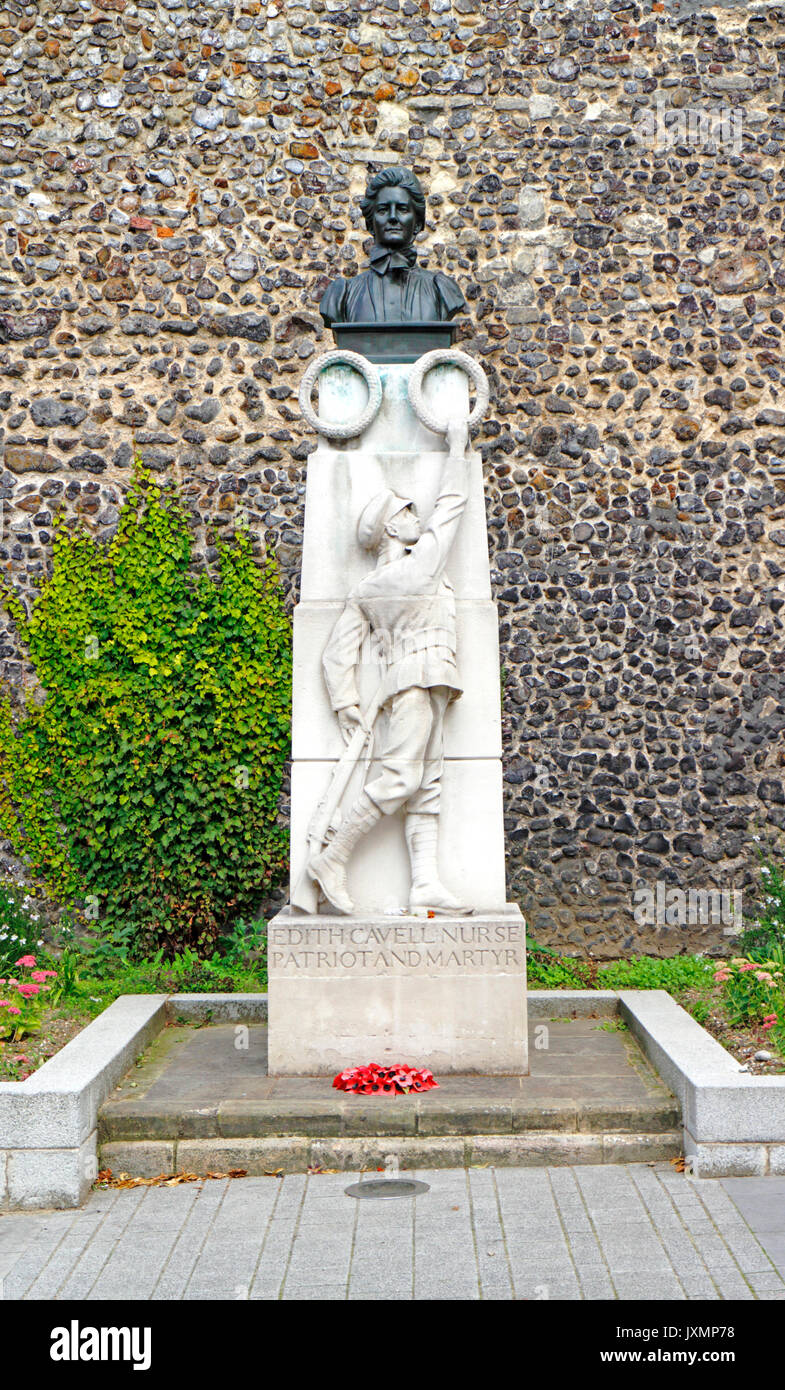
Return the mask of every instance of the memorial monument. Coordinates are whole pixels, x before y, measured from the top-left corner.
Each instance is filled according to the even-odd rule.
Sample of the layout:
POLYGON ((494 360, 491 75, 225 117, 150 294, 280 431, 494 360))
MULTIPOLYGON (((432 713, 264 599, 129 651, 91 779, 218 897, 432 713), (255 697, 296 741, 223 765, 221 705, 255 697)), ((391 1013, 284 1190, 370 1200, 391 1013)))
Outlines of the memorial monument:
POLYGON ((500 680, 496 607, 491 600, 481 458, 470 446, 470 430, 488 405, 488 384, 480 365, 451 347, 454 315, 466 305, 453 279, 417 266, 412 242, 425 221, 425 195, 410 170, 385 169, 371 179, 361 208, 374 240, 367 272, 329 285, 320 307, 340 346, 311 363, 302 380, 299 405, 320 439, 308 462, 300 604, 295 611, 290 904, 270 923, 268 941, 270 1074, 332 1074, 349 1065, 404 1061, 440 1072, 526 1073, 525 924, 517 906, 506 903, 501 765, 500 680), (310 401, 318 386, 318 413, 310 401))

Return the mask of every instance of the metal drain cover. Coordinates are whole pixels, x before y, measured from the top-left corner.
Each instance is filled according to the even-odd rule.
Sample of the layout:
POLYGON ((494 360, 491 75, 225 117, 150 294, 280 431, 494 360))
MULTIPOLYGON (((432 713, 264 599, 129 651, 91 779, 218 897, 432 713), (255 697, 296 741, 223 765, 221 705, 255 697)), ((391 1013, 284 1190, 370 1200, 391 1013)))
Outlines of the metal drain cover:
POLYGON ((369 1180, 353 1184, 345 1189, 345 1194, 355 1198, 379 1198, 386 1199, 400 1197, 411 1197, 430 1190, 430 1184, 419 1180, 399 1178, 382 1178, 369 1180))

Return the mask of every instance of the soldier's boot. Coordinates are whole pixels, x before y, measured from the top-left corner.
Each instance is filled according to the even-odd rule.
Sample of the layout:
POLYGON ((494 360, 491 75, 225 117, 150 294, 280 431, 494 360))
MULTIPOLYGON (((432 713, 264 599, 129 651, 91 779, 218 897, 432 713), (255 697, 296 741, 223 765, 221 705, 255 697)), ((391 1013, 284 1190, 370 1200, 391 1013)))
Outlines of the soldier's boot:
POLYGON ((346 818, 323 850, 311 858, 308 864, 308 872, 321 889, 325 897, 337 912, 343 915, 351 915, 355 910, 348 893, 346 869, 350 856, 360 838, 369 831, 380 818, 382 812, 364 791, 346 818))
POLYGON ((405 822, 405 835, 410 858, 412 882, 409 905, 411 910, 429 910, 438 913, 464 915, 472 911, 450 894, 440 881, 437 864, 438 826, 438 815, 423 813, 408 813, 405 822))

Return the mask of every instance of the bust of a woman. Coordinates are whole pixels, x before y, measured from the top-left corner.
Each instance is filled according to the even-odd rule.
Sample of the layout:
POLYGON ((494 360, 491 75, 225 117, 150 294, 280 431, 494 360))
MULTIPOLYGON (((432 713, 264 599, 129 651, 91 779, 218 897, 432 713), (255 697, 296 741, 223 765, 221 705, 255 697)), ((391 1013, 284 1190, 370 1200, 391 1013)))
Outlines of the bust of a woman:
POLYGON ((446 321, 466 307, 463 294, 452 277, 418 267, 413 240, 425 224, 425 195, 417 177, 407 167, 384 168, 370 178, 360 206, 367 227, 373 238, 369 269, 349 279, 337 277, 328 287, 320 303, 320 311, 327 327, 336 322, 377 322, 446 321))

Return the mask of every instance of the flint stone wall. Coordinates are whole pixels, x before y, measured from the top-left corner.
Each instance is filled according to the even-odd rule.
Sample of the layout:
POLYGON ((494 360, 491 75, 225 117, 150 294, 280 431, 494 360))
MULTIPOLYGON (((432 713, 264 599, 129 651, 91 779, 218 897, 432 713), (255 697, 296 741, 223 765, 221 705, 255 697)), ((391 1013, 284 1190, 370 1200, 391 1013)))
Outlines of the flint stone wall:
MULTIPOLYGON (((42 0, 5 6, 0 18, 0 483, 2 575, 31 593, 49 565, 53 519, 60 512, 109 537, 130 475, 134 442, 147 466, 180 481, 203 552, 243 514, 262 546, 275 549, 293 602, 300 558, 305 459, 313 444, 295 405, 299 378, 310 357, 332 345, 316 307, 329 278, 362 269, 367 241, 356 203, 370 170, 399 161, 413 166, 430 192, 422 258, 458 278, 472 308, 459 345, 481 360, 493 383, 493 405, 477 439, 485 460, 489 533, 503 654, 506 817, 510 887, 538 940, 602 955, 728 946, 721 925, 656 929, 634 923, 633 894, 638 886, 716 889, 751 883, 751 832, 785 825, 785 657, 782 616, 785 557, 785 402, 782 398, 784 5, 776 4, 505 3, 443 0, 317 0, 301 5, 255 0, 42 0), (671 148, 662 130, 673 119, 684 123, 671 148)), ((12 631, 0 616, 0 660, 12 687, 30 680, 12 631)))

